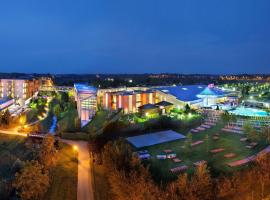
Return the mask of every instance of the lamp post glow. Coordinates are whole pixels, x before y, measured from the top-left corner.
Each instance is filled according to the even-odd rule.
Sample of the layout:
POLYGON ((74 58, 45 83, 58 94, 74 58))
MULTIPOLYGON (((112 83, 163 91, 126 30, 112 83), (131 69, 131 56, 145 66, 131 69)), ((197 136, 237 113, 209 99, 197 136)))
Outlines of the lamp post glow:
POLYGON ((74 151, 78 151, 78 147, 75 145, 74 144, 73 149, 74 151))

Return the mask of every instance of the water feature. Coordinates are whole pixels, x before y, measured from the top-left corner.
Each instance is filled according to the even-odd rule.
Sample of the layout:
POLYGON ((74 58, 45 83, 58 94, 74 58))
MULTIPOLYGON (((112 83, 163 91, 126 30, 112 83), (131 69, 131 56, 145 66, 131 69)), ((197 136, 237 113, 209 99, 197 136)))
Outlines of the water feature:
POLYGON ((50 126, 49 132, 50 134, 55 135, 55 132, 57 124, 57 117, 55 116, 53 116, 51 127, 50 126))

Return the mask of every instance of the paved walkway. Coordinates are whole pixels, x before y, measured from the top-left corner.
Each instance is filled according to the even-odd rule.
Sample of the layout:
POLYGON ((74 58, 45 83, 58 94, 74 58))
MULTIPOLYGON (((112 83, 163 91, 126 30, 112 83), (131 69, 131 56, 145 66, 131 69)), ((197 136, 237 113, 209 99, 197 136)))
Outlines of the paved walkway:
MULTIPOLYGON (((73 146, 76 146, 78 151, 78 174, 77 195, 77 200, 92 200, 94 199, 93 190, 92 175, 91 171, 92 171, 90 163, 90 157, 87 142, 83 141, 62 140, 61 141, 63 142, 73 146)), ((15 130, 8 131, 6 130, 0 130, 0 133, 11 135, 15 135, 27 137, 27 134, 19 133, 15 130)))
POLYGON ((0 130, 0 133, 11 135, 16 135, 20 136, 27 137, 27 134, 25 133, 20 133, 16 130, 18 129, 14 129, 10 130, 0 130))
POLYGON ((81 141, 61 140, 66 143, 77 147, 78 151, 78 176, 77 195, 77 200, 93 200, 94 198, 93 193, 93 189, 91 171, 90 158, 87 142, 81 141))

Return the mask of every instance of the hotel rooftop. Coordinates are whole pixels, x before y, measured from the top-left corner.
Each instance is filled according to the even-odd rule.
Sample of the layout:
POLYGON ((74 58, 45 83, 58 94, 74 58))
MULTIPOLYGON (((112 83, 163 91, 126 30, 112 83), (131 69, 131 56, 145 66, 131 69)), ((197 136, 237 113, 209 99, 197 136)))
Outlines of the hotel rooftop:
POLYGON ((155 88, 155 89, 167 94, 170 94, 176 97, 178 100, 186 102, 190 102, 199 100, 202 99, 197 96, 204 95, 213 95, 219 97, 221 97, 227 94, 228 93, 224 91, 215 87, 210 88, 206 85, 186 85, 184 86, 175 86, 161 87, 155 88))

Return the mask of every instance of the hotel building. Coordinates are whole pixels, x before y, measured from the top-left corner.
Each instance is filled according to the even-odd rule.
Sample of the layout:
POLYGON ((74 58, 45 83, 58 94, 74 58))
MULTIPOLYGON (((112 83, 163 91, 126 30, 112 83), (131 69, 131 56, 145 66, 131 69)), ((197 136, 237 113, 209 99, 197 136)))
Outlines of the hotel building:
POLYGON ((81 121, 81 127, 82 127, 89 123, 95 115, 96 114, 97 106, 97 91, 95 87, 89 86, 85 84, 74 84, 74 88, 75 92, 74 91, 75 96, 75 100, 77 103, 77 107, 78 115, 81 121))
POLYGON ((169 102, 173 104, 178 108, 184 108, 187 103, 191 108, 196 109, 203 107, 209 107, 216 108, 217 105, 222 106, 222 104, 226 102, 229 103, 233 103, 237 102, 237 97, 236 95, 234 99, 232 96, 233 92, 227 91, 222 90, 212 85, 187 85, 183 86, 170 86, 154 88, 156 92, 156 97, 161 101, 165 101, 169 102))
POLYGON ((38 91, 40 83, 38 79, 28 78, 21 78, 17 79, 1 79, 0 82, 0 98, 11 98, 17 100, 15 101, 21 105, 24 105, 26 100, 32 97, 38 91))
POLYGON ((114 110, 123 109, 124 113, 133 113, 138 112, 138 108, 143 105, 148 104, 152 104, 156 103, 156 95, 154 91, 152 90, 134 90, 132 91, 127 91, 109 92, 105 92, 102 96, 102 104, 103 108, 108 109, 114 110))

